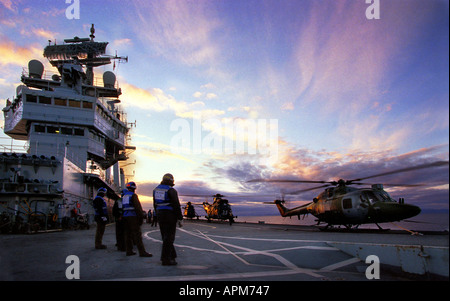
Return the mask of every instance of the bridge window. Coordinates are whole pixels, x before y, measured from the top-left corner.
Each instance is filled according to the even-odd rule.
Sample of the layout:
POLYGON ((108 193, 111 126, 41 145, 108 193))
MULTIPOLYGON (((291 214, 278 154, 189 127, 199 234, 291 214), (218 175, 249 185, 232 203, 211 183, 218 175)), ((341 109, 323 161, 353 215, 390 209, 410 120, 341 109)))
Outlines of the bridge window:
POLYGON ((29 94, 27 94, 26 97, 26 102, 37 103, 37 96, 29 94))
POLYGON ((82 107, 85 109, 92 109, 93 107, 93 103, 85 101, 82 102, 82 107))
POLYGON ((45 133, 45 126, 41 125, 35 125, 34 130, 35 128, 35 132, 41 133, 45 133))
POLYGON ((51 104, 51 99, 50 97, 40 96, 39 97, 39 103, 44 104, 51 104))
POLYGON ((54 98, 54 104, 60 106, 66 106, 67 104, 67 100, 65 99, 58 98, 54 98))
POLYGON ((72 135, 72 128, 61 127, 61 134, 68 135, 72 135))
POLYGON ((55 134, 59 133, 59 127, 49 126, 47 126, 47 133, 55 134))
POLYGON ((69 107, 73 107, 80 108, 81 106, 81 101, 73 100, 69 100, 69 107))
POLYGON ((75 128, 74 131, 74 135, 77 136, 84 136, 84 129, 75 128))

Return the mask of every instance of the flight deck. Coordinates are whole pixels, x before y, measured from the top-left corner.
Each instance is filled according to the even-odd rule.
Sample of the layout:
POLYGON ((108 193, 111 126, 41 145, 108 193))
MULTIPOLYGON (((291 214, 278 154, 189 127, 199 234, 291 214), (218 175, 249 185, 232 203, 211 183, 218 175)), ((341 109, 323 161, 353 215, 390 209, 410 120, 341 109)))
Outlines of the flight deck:
MULTIPOLYGON (((74 261, 70 261, 70 255, 76 255, 79 271, 79 280, 136 281, 372 281, 367 276, 366 271, 373 272, 372 262, 367 263, 361 251, 376 245, 375 252, 386 252, 382 248, 396 248, 404 252, 408 248, 414 253, 414 247, 419 249, 424 260, 430 260, 427 247, 447 255, 445 265, 447 276, 435 275, 427 271, 421 275, 404 272, 402 267, 383 264, 384 258, 380 253, 379 280, 389 281, 416 280, 448 280, 448 249, 449 241, 447 232, 420 235, 414 235, 400 231, 323 232, 314 227, 304 226, 239 223, 230 226, 227 222, 212 222, 184 220, 182 228, 178 228, 175 242, 178 266, 162 266, 159 258, 162 244, 159 228, 144 224, 141 229, 146 250, 154 255, 150 258, 142 258, 137 255, 127 257, 124 252, 117 251, 115 245, 115 224, 107 226, 103 240, 107 246, 107 250, 95 250, 94 245, 95 227, 89 230, 63 231, 30 235, 0 235, 0 280, 31 281, 55 281, 70 280, 74 261), (348 247, 354 247, 359 250, 360 256, 351 253, 348 247)), ((405 253, 406 260, 413 261, 412 254, 405 253)))

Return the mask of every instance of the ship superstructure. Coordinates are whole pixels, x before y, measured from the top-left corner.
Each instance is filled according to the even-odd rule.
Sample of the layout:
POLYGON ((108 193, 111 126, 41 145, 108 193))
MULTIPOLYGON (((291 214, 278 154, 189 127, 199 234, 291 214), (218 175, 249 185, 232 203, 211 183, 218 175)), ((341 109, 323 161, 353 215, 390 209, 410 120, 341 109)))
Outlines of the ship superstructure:
POLYGON ((17 87, 14 101, 8 101, 3 111, 5 122, 3 132, 14 139, 27 141, 27 153, 0 153, 0 212, 4 217, 9 216, 11 225, 18 218, 23 219, 26 224, 33 216, 45 215, 46 225, 49 218, 56 224, 61 225, 64 218, 70 218, 74 208, 80 213, 88 214, 89 223, 93 221, 92 199, 98 188, 105 187, 108 191, 107 196, 110 203, 120 196, 120 192, 124 187, 124 174, 118 163, 126 160, 135 147, 128 145, 129 129, 125 113, 119 108, 121 92, 113 72, 107 70, 100 79, 94 75, 94 68, 108 64, 115 60, 127 62, 127 58, 105 55, 108 42, 96 42, 92 25, 90 38, 80 38, 66 39, 63 44, 48 45, 44 50, 44 56, 59 73, 44 72, 44 65, 38 60, 31 60, 23 72, 21 78, 22 84, 17 87))

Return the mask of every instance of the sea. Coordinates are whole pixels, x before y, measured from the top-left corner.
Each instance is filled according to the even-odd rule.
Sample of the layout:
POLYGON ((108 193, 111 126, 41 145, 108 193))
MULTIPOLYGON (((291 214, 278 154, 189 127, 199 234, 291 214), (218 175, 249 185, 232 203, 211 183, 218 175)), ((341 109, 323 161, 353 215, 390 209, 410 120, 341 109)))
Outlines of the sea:
MULTIPOLYGON (((423 231, 449 231, 449 212, 443 213, 429 213, 424 212, 411 219, 389 223, 382 223, 378 224, 384 229, 401 230, 418 232, 423 231)), ((274 216, 238 216, 235 220, 236 222, 255 223, 275 224, 286 225, 317 225, 316 217, 307 214, 303 219, 302 215, 298 220, 297 216, 289 217, 281 217, 280 215, 274 216)), ((359 229, 379 229, 375 224, 364 224, 359 226, 359 229)), ((325 226, 325 223, 320 225, 325 226)))

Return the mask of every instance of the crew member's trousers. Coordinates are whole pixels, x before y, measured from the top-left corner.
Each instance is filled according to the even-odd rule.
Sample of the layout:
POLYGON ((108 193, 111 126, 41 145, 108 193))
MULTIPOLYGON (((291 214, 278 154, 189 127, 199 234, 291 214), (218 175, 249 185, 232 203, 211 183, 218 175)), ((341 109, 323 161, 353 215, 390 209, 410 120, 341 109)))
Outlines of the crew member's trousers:
POLYGON ((170 210, 158 210, 157 216, 163 243, 162 248, 161 257, 161 261, 166 262, 172 260, 174 260, 177 256, 174 246, 177 219, 174 213, 170 210))
POLYGON ((97 221, 97 225, 95 237, 95 247, 98 248, 102 246, 102 239, 105 231, 106 223, 106 222, 101 221, 97 221))
POLYGON ((126 217, 123 217, 125 229, 125 241, 126 253, 130 255, 133 251, 133 241, 136 245, 140 255, 145 254, 146 252, 145 248, 142 241, 142 235, 139 222, 137 217, 135 216, 130 216, 126 217))

